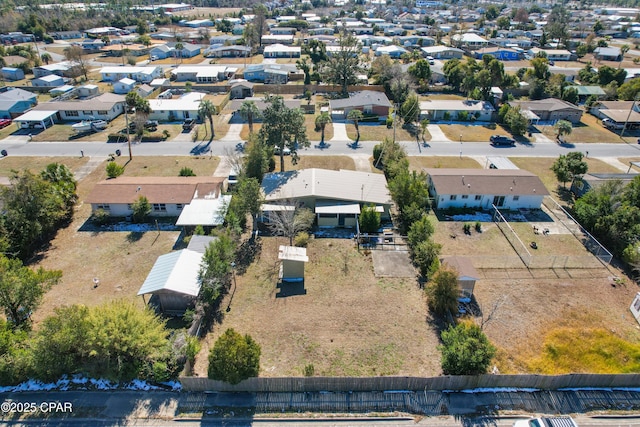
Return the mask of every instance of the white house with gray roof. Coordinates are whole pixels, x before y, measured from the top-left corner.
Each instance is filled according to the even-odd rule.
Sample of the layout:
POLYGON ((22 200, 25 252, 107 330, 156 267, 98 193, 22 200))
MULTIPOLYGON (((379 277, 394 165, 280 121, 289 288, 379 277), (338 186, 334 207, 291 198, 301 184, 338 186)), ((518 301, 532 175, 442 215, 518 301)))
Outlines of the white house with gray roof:
POLYGON ((318 227, 355 227, 357 219, 363 206, 374 205, 383 219, 389 220, 392 201, 384 175, 372 173, 346 170, 329 170, 312 168, 293 171, 266 174, 262 183, 262 190, 264 194, 263 217, 274 211, 285 210, 294 203, 310 209, 316 214, 318 227))
POLYGON ((124 78, 129 78, 142 83, 149 83, 154 79, 164 77, 164 73, 162 67, 150 66, 108 66, 101 68, 100 73, 103 81, 118 81, 124 78))
POLYGON ((429 101, 420 101, 420 117, 434 121, 443 120, 450 120, 455 121, 460 120, 465 121, 469 120, 482 121, 492 121, 492 117, 495 110, 491 103, 485 101, 473 100, 433 100, 429 101))
POLYGON ((392 105, 384 92, 370 91, 367 90, 354 93, 347 98, 330 100, 329 106, 332 115, 337 118, 346 118, 351 110, 358 109, 365 115, 376 115, 382 118, 386 118, 392 105))
POLYGON ((83 100, 57 101, 42 103, 33 108, 34 110, 45 111, 57 111, 57 118, 64 121, 76 121, 90 119, 97 119, 110 121, 124 112, 125 96, 111 93, 105 93, 99 96, 83 100))

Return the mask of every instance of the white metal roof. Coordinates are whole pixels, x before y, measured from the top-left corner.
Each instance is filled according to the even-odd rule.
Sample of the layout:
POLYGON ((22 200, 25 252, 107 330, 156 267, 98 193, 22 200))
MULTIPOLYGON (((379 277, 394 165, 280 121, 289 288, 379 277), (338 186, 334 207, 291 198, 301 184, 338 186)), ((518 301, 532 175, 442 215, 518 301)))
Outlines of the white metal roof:
POLYGON ((315 208, 315 213, 320 214, 360 214, 360 204, 348 204, 344 205, 336 204, 331 205, 317 206, 315 208))
POLYGON ((283 260, 299 261, 303 262, 307 262, 310 260, 306 254, 306 248, 280 245, 279 250, 278 259, 283 260))
POLYGON ((200 225, 205 226, 215 226, 223 224, 224 220, 224 209, 230 202, 232 195, 224 195, 214 199, 194 199, 187 205, 183 209, 175 225, 182 226, 200 225))
POLYGON ((198 275, 203 254, 187 249, 178 251, 160 256, 156 261, 145 281, 139 290, 138 295, 142 295, 164 290, 192 296, 197 296, 201 286, 198 275))
POLYGON ((296 206, 289 205, 267 204, 262 204, 261 209, 261 211, 266 212, 295 211, 296 206))
POLYGON ((152 74, 159 67, 151 66, 146 67, 142 66, 105 66, 100 71, 101 74, 133 74, 137 73, 146 74, 152 74))
POLYGON ((14 119, 14 121, 43 121, 56 114, 57 114, 57 111, 39 110, 31 110, 14 119))
POLYGON ((52 75, 48 75, 40 77, 33 80, 39 80, 49 82, 57 81, 62 79, 63 78, 59 76, 54 74, 50 74, 52 75))
POLYGON ((136 81, 132 79, 127 78, 125 77, 118 81, 118 83, 121 83, 125 85, 131 85, 136 83, 136 81))

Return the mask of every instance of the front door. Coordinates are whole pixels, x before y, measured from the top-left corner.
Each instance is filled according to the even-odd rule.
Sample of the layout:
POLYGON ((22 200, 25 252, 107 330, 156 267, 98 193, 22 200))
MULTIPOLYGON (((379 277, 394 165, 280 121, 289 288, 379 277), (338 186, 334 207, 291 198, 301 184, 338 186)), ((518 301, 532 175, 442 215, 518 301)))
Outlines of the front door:
POLYGON ((338 214, 338 226, 340 227, 344 227, 345 223, 345 218, 343 214, 338 214))
POLYGON ((494 196, 493 203, 496 207, 501 207, 504 205, 505 197, 506 196, 494 196))

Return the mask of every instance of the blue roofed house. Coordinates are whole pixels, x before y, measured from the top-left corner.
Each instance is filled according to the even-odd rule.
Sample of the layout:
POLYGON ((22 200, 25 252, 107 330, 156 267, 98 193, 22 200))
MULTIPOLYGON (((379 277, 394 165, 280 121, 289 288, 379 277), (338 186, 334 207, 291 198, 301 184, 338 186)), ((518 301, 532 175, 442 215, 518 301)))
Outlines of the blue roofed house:
POLYGON ((620 48, 616 47, 597 47, 593 53, 595 58, 599 60, 618 61, 622 61, 623 56, 620 48))
POLYGON ((0 119, 11 119, 17 117, 37 104, 37 95, 22 89, 5 87, 0 93, 0 119))
POLYGON ((388 46, 382 46, 378 47, 375 51, 375 56, 387 55, 391 58, 396 58, 394 59, 400 58, 404 54, 409 52, 402 47, 394 45, 390 45, 388 46))
POLYGON ((25 78, 24 72, 21 68, 7 67, 3 67, 1 70, 3 79, 9 81, 14 81, 21 80, 25 78))
POLYGON ((295 65, 287 64, 253 64, 248 66, 244 70, 244 78, 249 81, 258 82, 262 82, 268 84, 284 84, 288 82, 289 78, 289 74, 298 72, 298 71, 295 65))
POLYGON ((198 55, 201 51, 201 46, 188 43, 183 43, 183 48, 179 50, 175 49, 175 45, 171 46, 174 48, 174 52, 173 56, 184 58, 190 58, 198 55))
POLYGON ((520 60, 524 58, 524 54, 516 50, 507 47, 494 46, 482 48, 473 52, 476 59, 482 59, 483 55, 488 55, 492 56, 497 59, 503 61, 515 61, 520 60))
POLYGON ((162 45, 157 45, 151 48, 148 55, 156 57, 159 59, 164 59, 170 57, 171 52, 172 50, 169 46, 165 44, 160 44, 162 45))

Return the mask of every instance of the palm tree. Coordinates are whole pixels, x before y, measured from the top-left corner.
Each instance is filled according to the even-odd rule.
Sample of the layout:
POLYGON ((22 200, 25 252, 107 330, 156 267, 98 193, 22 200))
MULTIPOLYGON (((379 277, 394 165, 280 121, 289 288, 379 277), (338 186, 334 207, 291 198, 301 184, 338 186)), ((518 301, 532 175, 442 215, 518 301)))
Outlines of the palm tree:
POLYGON ((180 42, 179 42, 174 45, 175 52, 179 55, 180 61, 181 63, 182 61, 182 51, 184 48, 184 44, 180 42))
POLYGON ((352 110, 348 112, 347 118, 348 120, 352 120, 354 124, 357 134, 356 142, 357 140, 358 142, 360 138, 359 125, 359 121, 361 121, 364 117, 362 111, 355 109, 352 110))
POLYGON ((198 110, 199 115, 208 119, 210 124, 211 132, 211 136, 209 141, 212 141, 215 135, 213 121, 213 115, 217 114, 217 109, 215 105, 209 100, 203 99, 200 104, 198 110))
POLYGON ((558 140, 560 140, 562 135, 568 135, 572 133, 572 123, 566 120, 559 120, 554 126, 557 132, 557 136, 558 140))
POLYGON ((41 56, 42 63, 43 62, 48 65, 52 58, 50 54, 45 52, 41 56))
POLYGON ((327 124, 332 122, 331 117, 328 112, 325 111, 316 117, 315 122, 316 128, 320 128, 321 132, 321 139, 320 144, 324 144, 325 129, 327 124))
POLYGON ((242 118, 248 122, 249 130, 249 134, 253 133, 253 125, 254 119, 258 118, 260 114, 259 110, 253 101, 244 101, 241 105, 239 112, 242 118))
POLYGON ((624 62, 624 55, 630 50, 630 46, 628 44, 624 44, 620 47, 621 55, 622 57, 620 62, 619 63, 618 67, 619 69, 621 64, 623 60, 624 62))

